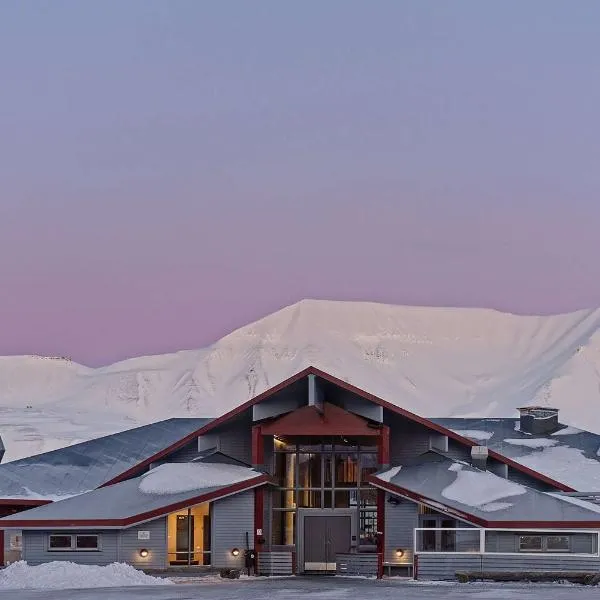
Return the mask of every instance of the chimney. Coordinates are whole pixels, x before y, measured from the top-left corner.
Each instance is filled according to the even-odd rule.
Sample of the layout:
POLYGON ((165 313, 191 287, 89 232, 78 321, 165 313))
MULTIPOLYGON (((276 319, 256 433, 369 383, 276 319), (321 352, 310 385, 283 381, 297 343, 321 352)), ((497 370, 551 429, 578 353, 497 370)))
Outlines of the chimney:
POLYGON ((473 466, 482 470, 486 470, 487 468, 488 450, 487 446, 472 446, 471 449, 471 461, 473 466))
POLYGON ((534 406, 522 407, 518 409, 520 414, 520 431, 524 433, 535 434, 546 434, 551 433, 559 429, 558 415, 559 409, 553 408, 534 406))

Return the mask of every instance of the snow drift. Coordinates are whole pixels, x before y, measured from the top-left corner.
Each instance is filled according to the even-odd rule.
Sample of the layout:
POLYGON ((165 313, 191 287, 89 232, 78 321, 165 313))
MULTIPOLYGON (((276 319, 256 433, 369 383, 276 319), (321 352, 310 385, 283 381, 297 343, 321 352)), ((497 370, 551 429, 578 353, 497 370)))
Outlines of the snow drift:
POLYGON ((362 303, 306 300, 292 305, 228 335, 207 348, 157 356, 136 358, 94 370, 63 359, 47 359, 29 356, 0 358, 0 432, 7 448, 6 461, 173 416, 218 416, 311 364, 423 416, 514 416, 519 405, 534 403, 559 407, 561 421, 600 433, 600 309, 555 316, 519 316, 481 309, 421 308, 362 303))
POLYGON ((115 563, 105 566, 81 565, 66 561, 55 561, 32 567, 22 560, 12 564, 0 571, 0 589, 73 589, 119 587, 158 585, 169 585, 173 583, 166 579, 149 576, 129 565, 121 563, 115 563))

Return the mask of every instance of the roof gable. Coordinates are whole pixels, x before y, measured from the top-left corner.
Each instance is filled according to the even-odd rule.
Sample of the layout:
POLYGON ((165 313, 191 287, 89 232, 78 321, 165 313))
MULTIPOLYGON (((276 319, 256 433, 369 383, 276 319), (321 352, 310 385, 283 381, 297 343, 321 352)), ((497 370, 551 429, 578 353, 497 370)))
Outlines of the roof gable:
MULTIPOLYGON (((151 463, 164 458, 199 436, 207 433, 246 411, 256 404, 262 402, 292 384, 309 375, 314 375, 398 415, 403 416, 409 420, 423 425, 429 429, 446 436, 468 447, 479 445, 475 441, 460 435, 449 429, 429 419, 420 416, 372 394, 315 367, 310 366, 273 387, 265 391, 186 436, 170 447, 145 460, 103 485, 108 485, 126 479, 139 473, 151 463)), ((561 491, 575 491, 573 488, 516 462, 493 450, 489 450, 489 456, 513 468, 545 483, 561 491)))
POLYGON ((323 407, 323 411, 319 411, 315 406, 304 406, 273 421, 261 426, 261 434, 266 435, 311 435, 332 436, 336 435, 359 436, 372 436, 378 434, 378 429, 369 426, 366 420, 339 407, 326 402, 323 407))

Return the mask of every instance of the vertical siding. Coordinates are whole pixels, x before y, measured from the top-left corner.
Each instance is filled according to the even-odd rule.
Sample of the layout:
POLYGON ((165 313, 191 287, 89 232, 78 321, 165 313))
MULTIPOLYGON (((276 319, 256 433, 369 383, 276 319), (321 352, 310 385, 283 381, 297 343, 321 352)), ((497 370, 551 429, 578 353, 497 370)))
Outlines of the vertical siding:
POLYGON ((120 531, 119 540, 119 561, 128 563, 138 568, 165 568, 167 565, 167 517, 161 517, 161 518, 120 531), (150 540, 138 540, 138 531, 150 531, 150 540), (140 549, 146 549, 150 552, 146 558, 142 558, 139 554, 140 549))
POLYGON ((254 489, 217 501, 212 504, 212 530, 211 537, 212 549, 211 562, 213 567, 220 568, 243 568, 244 563, 243 552, 246 547, 246 533, 248 533, 250 546, 253 546, 254 512, 254 489), (232 557, 231 552, 232 548, 237 548, 241 551, 239 557, 232 557))
POLYGON ((413 531, 418 525, 418 505, 408 500, 402 500, 397 505, 387 502, 388 497, 386 494, 385 515, 385 553, 384 562, 400 565, 412 564, 413 556, 413 531), (395 553, 396 549, 404 549, 404 555, 400 558, 396 557, 395 553))
POLYGON ((471 448, 452 439, 449 439, 448 444, 448 451, 447 453, 452 459, 457 460, 465 461, 471 463, 471 448))
POLYGON ((22 542, 23 546, 23 559, 30 564, 35 565, 53 561, 67 561, 89 565, 105 565, 118 561, 118 530, 79 531, 65 531, 64 534, 87 533, 101 534, 101 550, 84 552, 70 551, 48 551, 48 534, 53 533, 61 533, 57 530, 28 530, 23 532, 22 542))

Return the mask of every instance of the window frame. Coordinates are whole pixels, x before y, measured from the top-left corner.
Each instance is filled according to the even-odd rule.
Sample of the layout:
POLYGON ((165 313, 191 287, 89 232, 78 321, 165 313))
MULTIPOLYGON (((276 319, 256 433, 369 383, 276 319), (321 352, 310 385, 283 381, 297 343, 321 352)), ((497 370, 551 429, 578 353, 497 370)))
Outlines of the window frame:
POLYGON ((56 532, 52 533, 49 533, 47 537, 47 552, 98 552, 102 551, 102 536, 98 533, 65 533, 56 532), (95 537, 97 541, 97 544, 95 548, 84 548, 78 546, 78 537, 95 537), (52 547, 52 539, 53 537, 70 538, 70 547, 52 547))
POLYGON ((532 553, 536 552, 540 553, 544 552, 544 536, 540 534, 535 534, 533 535, 519 535, 518 539, 519 547, 519 552, 532 553), (524 538, 528 538, 539 539, 539 548, 523 548, 522 542, 524 538))
POLYGON ((571 553, 571 536, 565 535, 555 534, 545 536, 545 551, 551 553, 571 553), (566 540, 567 544, 566 543, 566 548, 548 548, 548 540, 551 538, 557 538, 566 540))
POLYGON ((572 536, 558 533, 545 534, 528 535, 519 535, 518 541, 519 545, 519 552, 526 553, 543 553, 558 554, 562 553, 567 554, 571 554, 572 542, 572 536), (522 548, 521 541, 524 538, 540 538, 540 547, 533 549, 526 549, 522 548), (551 538, 561 538, 567 541, 567 545, 563 548, 548 548, 548 540, 551 538))

